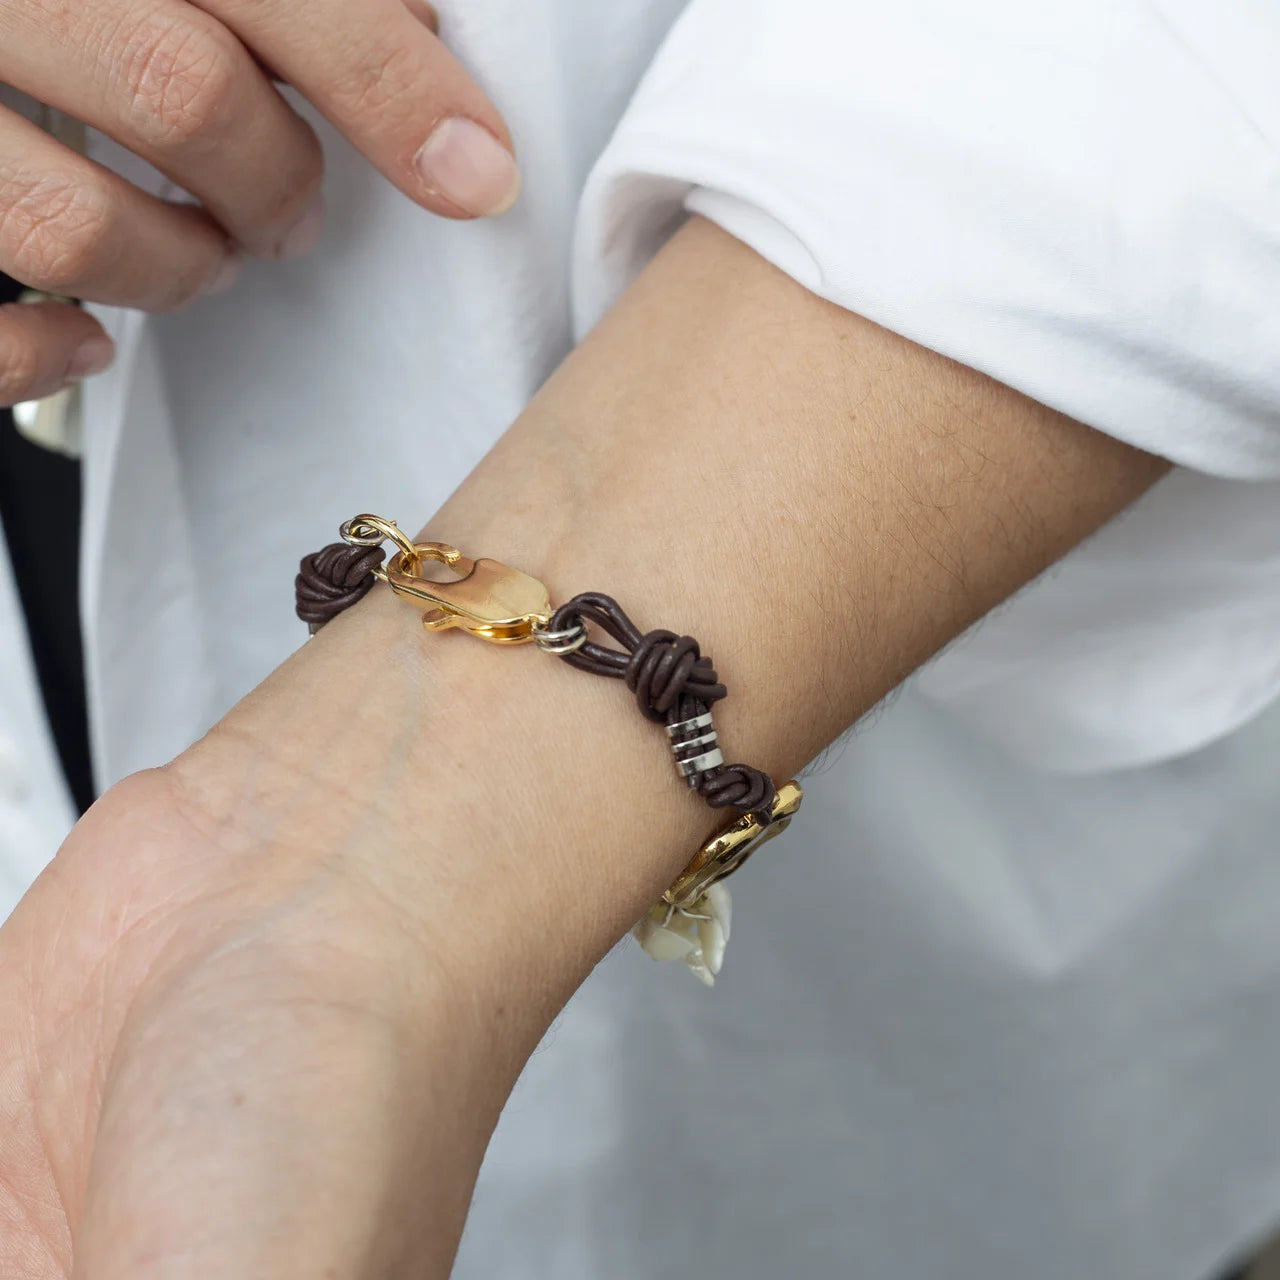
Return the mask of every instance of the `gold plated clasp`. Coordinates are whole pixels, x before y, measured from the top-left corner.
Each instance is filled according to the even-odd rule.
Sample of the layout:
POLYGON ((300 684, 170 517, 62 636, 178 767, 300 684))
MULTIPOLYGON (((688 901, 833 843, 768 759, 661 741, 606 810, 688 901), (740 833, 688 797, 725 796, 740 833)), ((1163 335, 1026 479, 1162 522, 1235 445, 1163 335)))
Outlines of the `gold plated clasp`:
POLYGON ((754 814, 744 814, 707 841, 664 895, 664 901, 676 907, 689 907, 712 885, 738 870, 759 847, 784 830, 800 807, 803 797, 803 787, 792 779, 777 788, 768 821, 762 824, 754 814))
POLYGON ((470 559, 451 545, 437 542, 413 543, 394 522, 364 513, 345 523, 340 530, 344 540, 354 545, 375 546, 390 540, 398 549, 384 568, 373 571, 397 593, 424 610, 423 625, 431 631, 457 627, 495 643, 512 644, 533 640, 535 625, 545 626, 552 612, 547 586, 530 575, 492 559, 470 559), (424 563, 440 563, 459 574, 454 580, 440 581, 422 576, 424 563))
POLYGON ((401 550, 386 566, 386 580, 394 591, 424 609, 423 624, 429 631, 457 627, 495 643, 512 644, 533 640, 535 622, 545 624, 551 613, 548 587, 524 572, 491 559, 470 559, 448 543, 415 543, 413 558, 401 550), (420 576, 424 561, 442 563, 462 575, 454 581, 442 582, 420 576))

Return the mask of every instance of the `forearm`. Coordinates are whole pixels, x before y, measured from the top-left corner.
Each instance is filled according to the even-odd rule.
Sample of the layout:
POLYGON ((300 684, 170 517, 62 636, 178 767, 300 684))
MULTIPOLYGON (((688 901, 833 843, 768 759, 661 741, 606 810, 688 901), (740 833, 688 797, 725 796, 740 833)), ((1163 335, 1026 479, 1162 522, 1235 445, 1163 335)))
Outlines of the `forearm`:
MULTIPOLYGON (((642 629, 662 626, 696 635, 731 692, 715 713, 726 753, 787 778, 942 645, 1142 492, 1165 466, 815 298, 714 227, 695 222, 680 233, 608 318, 571 357, 430 524, 423 535, 523 568, 549 584, 554 602, 590 588, 614 594, 642 629)), ((379 589, 313 640, 170 770, 228 853, 262 876, 264 900, 336 864, 357 868, 356 882, 396 908, 423 943, 423 973, 405 977, 420 1008, 450 1025, 433 1073, 444 1128, 436 1134, 442 1159, 472 1172, 506 1089, 549 1020, 593 964, 671 881, 716 819, 675 777, 664 735, 636 713, 620 683, 589 678, 529 646, 501 649, 460 634, 424 634, 416 611, 379 589)), ((803 817, 787 836, 803 858, 803 817)))

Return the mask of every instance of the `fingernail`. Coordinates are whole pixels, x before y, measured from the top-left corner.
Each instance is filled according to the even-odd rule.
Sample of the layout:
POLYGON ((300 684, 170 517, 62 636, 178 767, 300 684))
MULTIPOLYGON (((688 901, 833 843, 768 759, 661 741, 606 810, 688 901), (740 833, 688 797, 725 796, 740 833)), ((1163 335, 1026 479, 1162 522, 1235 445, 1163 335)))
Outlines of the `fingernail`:
POLYGON ((325 205, 322 197, 317 196, 299 219, 280 241, 277 250, 277 256, 283 260, 303 256, 315 248, 320 239, 323 230, 325 218, 325 205))
POLYGON ((416 155, 415 164, 427 187, 474 216, 491 216, 504 212, 514 204, 520 189, 519 175, 513 156, 491 133, 473 121, 462 117, 451 117, 439 124, 416 155))
POLYGON ((231 253, 225 258, 212 278, 203 291, 206 296, 219 294, 227 292, 235 283, 242 272, 244 265, 244 258, 239 253, 231 253))
POLYGON ((104 371, 111 365, 115 355, 115 345, 111 339, 103 335, 96 335, 85 340, 72 356, 66 371, 66 378, 73 381, 82 379, 104 371))

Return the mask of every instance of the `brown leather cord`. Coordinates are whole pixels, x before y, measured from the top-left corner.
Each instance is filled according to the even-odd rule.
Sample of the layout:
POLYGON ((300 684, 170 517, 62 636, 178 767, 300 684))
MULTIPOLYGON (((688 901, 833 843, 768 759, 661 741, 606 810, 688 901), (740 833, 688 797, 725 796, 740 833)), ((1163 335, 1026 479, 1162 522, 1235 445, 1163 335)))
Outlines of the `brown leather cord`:
POLYGON ((642 635, 613 598, 602 593, 585 592, 557 608, 548 625, 549 631, 571 630, 582 620, 594 622, 625 647, 628 652, 619 652, 587 641, 578 650, 561 656, 571 665, 598 674, 624 679, 628 688, 635 692, 641 713, 655 722, 674 723, 667 714, 679 697, 687 692, 707 705, 727 695, 727 689, 719 681, 709 658, 700 656, 698 643, 693 638, 658 629, 642 635))
MULTIPOLYGON (((555 610, 547 628, 552 631, 572 630, 580 623, 594 622, 625 647, 621 652, 587 641, 575 651, 558 656, 569 665, 600 675, 623 679, 636 698, 639 709, 648 719, 672 726, 711 711, 711 704, 727 695, 727 689, 719 680, 709 657, 701 655, 697 640, 660 628, 642 634, 612 597, 595 591, 579 594, 555 610)), ((721 764, 690 775, 688 780, 712 808, 734 807, 768 819, 776 790, 771 777, 747 764, 721 764)), ((677 742, 673 743, 678 759, 684 758, 677 742)))
POLYGON ((381 547, 354 546, 338 541, 302 559, 295 581, 296 611, 299 618, 310 625, 313 632, 365 596, 377 580, 372 571, 383 563, 385 553, 381 547))
MULTIPOLYGON (((622 679, 635 696, 640 712, 650 720, 670 726, 710 713, 712 704, 728 695, 709 658, 702 655, 696 639, 659 628, 642 634, 611 596, 586 591, 557 608, 548 623, 549 631, 572 631, 593 622, 624 647, 620 651, 587 641, 574 651, 556 655, 570 665, 593 674, 622 679)), ((363 597, 376 581, 373 570, 383 563, 383 549, 339 543, 331 544, 302 560, 295 582, 297 615, 315 631, 363 597)), ((776 791, 770 776, 744 763, 714 765, 689 775, 688 782, 712 808, 735 807, 768 823, 776 791)), ((705 748, 697 742, 701 731, 695 731, 685 742, 684 735, 671 742, 677 761, 689 759, 705 748)))

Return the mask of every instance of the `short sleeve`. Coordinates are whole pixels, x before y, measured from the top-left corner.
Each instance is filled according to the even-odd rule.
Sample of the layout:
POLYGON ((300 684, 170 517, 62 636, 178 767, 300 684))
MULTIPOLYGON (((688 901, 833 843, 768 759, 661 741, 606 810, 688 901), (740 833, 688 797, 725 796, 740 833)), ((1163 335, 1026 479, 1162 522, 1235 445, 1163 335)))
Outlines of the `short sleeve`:
POLYGON ((1024 0, 793 1, 693 0, 671 31, 589 180, 581 207, 575 253, 575 301, 580 328, 589 327, 689 209, 713 219, 818 294, 1116 437, 1200 471, 1235 479, 1280 479, 1280 104, 1272 74, 1280 58, 1280 11, 1252 0, 1026 4, 1024 0))

